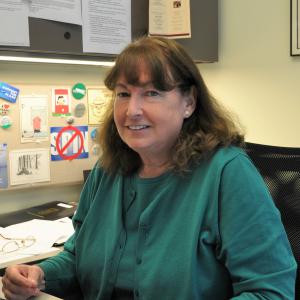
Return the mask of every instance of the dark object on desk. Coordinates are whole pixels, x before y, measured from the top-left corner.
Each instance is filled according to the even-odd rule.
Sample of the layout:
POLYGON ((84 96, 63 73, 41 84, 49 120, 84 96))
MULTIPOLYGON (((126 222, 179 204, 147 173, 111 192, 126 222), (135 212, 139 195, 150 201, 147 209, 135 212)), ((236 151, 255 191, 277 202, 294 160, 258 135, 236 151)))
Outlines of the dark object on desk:
POLYGON ((85 183, 91 171, 91 169, 87 170, 83 170, 83 175, 84 183, 85 183))
POLYGON ((42 205, 31 207, 14 212, 3 214, 0 215, 0 226, 3 227, 35 219, 50 220, 54 220, 66 217, 72 217, 76 209, 77 205, 76 203, 67 203, 59 201, 52 201, 54 202, 47 203, 42 205))
POLYGON ((273 146, 250 143, 246 143, 246 150, 251 159, 263 177, 267 185, 275 203, 275 204, 280 211, 283 224, 287 233, 294 255, 298 265, 296 284, 296 292, 295 299, 300 299, 300 148, 286 147, 273 146))

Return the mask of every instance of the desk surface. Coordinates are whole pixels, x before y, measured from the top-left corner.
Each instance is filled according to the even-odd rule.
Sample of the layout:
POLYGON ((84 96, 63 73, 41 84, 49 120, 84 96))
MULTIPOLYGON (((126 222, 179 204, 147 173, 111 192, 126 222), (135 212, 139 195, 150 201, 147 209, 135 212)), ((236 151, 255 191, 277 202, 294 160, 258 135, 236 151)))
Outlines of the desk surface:
MULTIPOLYGON (((41 295, 38 295, 40 296, 30 298, 30 299, 41 300, 59 300, 59 299, 61 300, 61 298, 58 298, 45 293, 41 293, 41 295)), ((2 277, 0 277, 0 299, 5 299, 3 294, 2 291, 2 277)))
POLYGON ((63 248, 59 248, 53 247, 48 250, 37 255, 36 254, 30 255, 20 255, 16 254, 16 256, 10 256, 2 259, 0 255, 0 269, 3 269, 10 265, 15 264, 19 264, 30 263, 48 258, 55 255, 60 252, 63 248))

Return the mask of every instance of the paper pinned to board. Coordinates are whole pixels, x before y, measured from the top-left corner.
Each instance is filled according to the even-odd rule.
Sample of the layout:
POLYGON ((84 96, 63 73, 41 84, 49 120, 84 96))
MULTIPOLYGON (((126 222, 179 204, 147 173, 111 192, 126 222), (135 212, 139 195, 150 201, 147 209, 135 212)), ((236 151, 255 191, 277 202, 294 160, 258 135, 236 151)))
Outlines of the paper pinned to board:
POLYGON ((0 44, 3 46, 30 46, 29 35, 29 28, 28 17, 29 9, 28 4, 23 1, 17 0, 7 0, 5 1, 0 1, 0 18, 1 22, 0 39, 0 44))
POLYGON ((190 0, 165 1, 163 0, 149 0, 149 36, 163 36, 169 38, 191 38, 191 30, 190 7, 190 0))
POLYGON ((81 0, 31 0, 29 7, 29 16, 32 17, 51 20, 56 21, 81 25, 82 24, 81 11, 81 0))
POLYGON ((82 0, 82 19, 83 21, 82 32, 83 52, 115 54, 119 54, 124 47, 131 41, 131 0, 117 0, 113 1, 101 0, 96 1, 92 0, 82 0))

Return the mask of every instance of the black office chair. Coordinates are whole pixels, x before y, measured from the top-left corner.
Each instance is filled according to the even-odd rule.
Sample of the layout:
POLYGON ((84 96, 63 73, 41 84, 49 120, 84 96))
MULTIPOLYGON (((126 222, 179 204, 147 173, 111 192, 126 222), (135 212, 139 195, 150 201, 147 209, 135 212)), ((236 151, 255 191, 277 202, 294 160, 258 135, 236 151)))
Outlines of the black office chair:
POLYGON ((270 191, 276 206, 280 210, 283 224, 287 233, 294 255, 298 265, 296 284, 296 294, 295 299, 300 299, 300 148, 284 147, 264 145, 246 142, 246 151, 253 162, 263 177, 270 191))

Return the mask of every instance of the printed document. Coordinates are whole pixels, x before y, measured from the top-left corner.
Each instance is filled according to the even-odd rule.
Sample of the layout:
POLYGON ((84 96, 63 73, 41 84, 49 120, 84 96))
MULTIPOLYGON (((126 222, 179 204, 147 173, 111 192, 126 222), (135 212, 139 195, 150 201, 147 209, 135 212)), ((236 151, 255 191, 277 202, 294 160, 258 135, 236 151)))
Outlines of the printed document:
POLYGON ((82 28, 83 44, 83 52, 101 53, 110 54, 118 54, 131 40, 131 0, 116 0, 112 1, 104 0, 82 0, 82 12, 83 24, 82 28))
POLYGON ((1 25, 0 36, 0 45, 7 46, 30 46, 29 37, 29 32, 28 15, 29 11, 28 8, 28 4, 23 0, 7 0, 5 1, 0 1, 0 20, 1 25))
POLYGON ((190 6, 190 0, 164 1, 166 0, 149 0, 149 36, 162 36, 170 38, 190 38, 191 36, 190 6))
POLYGON ((29 16, 32 17, 46 19, 56 21, 81 25, 82 24, 81 13, 81 0, 30 0, 30 7, 29 16))

